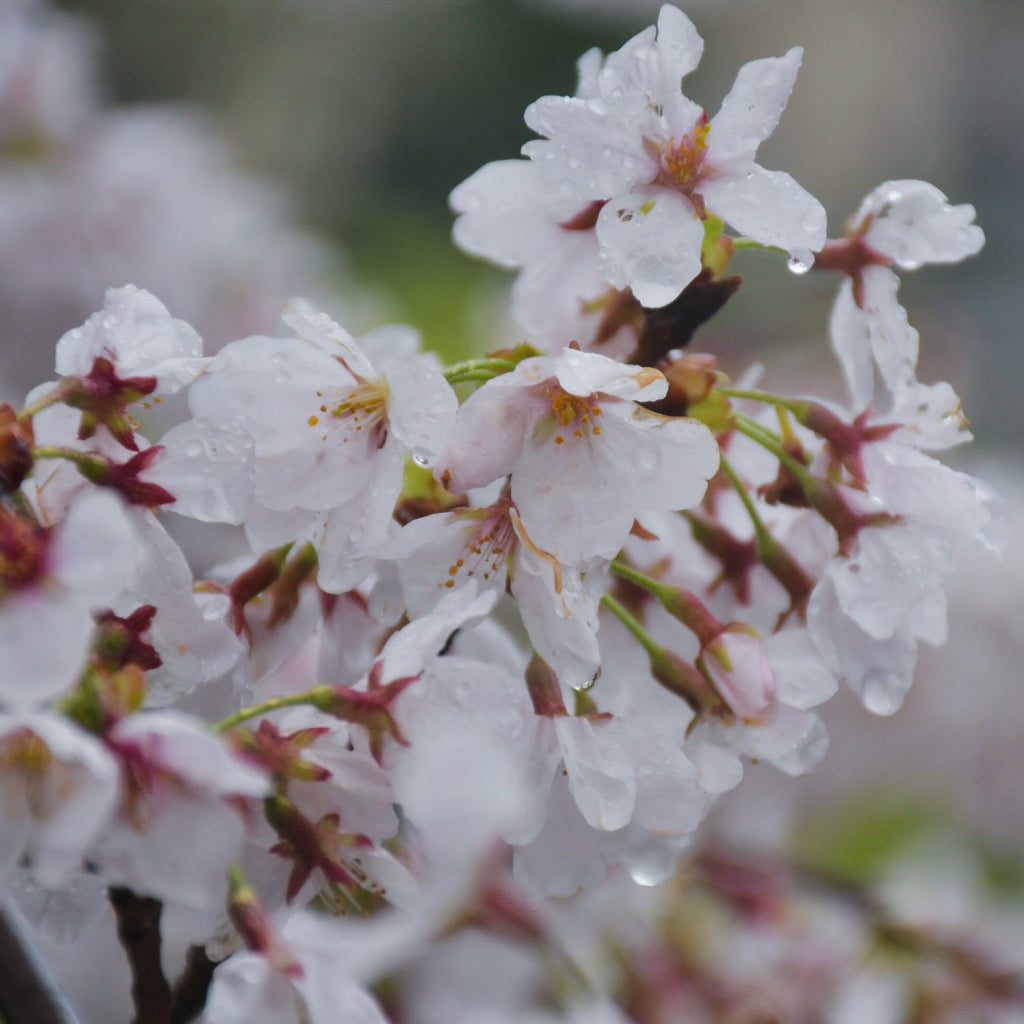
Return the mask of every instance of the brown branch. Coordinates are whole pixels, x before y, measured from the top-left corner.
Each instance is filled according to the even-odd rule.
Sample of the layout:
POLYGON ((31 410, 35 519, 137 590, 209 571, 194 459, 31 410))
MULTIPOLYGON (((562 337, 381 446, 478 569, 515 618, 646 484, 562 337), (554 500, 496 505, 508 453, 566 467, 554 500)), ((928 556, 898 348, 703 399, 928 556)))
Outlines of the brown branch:
POLYGON ((202 945, 192 945, 188 950, 185 967, 175 984, 172 993, 171 1024, 190 1024, 204 1009, 213 974, 218 962, 210 959, 202 945))
POLYGON ((109 891, 109 898, 117 920, 118 937, 128 957, 132 976, 132 997, 136 1012, 133 1024, 171 1024, 171 991, 162 969, 160 921, 162 902, 151 898, 138 896, 129 889, 113 886, 109 891))

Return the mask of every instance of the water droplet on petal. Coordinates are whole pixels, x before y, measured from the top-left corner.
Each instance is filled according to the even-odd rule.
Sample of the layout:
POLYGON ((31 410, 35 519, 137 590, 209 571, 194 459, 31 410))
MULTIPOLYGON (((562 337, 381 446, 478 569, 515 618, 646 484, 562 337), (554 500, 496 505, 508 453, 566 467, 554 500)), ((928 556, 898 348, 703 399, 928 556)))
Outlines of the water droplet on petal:
POLYGON ((788 264, 788 268, 793 274, 802 275, 808 272, 814 266, 814 255, 809 249, 796 249, 792 251, 788 264))
POLYGON ((197 440, 192 440, 187 442, 184 449, 186 456, 194 458, 202 455, 204 451, 204 447, 201 441, 197 440))
POLYGON ((432 454, 424 449, 417 448, 412 450, 412 458, 414 463, 421 468, 429 468, 433 466, 436 460, 432 454))

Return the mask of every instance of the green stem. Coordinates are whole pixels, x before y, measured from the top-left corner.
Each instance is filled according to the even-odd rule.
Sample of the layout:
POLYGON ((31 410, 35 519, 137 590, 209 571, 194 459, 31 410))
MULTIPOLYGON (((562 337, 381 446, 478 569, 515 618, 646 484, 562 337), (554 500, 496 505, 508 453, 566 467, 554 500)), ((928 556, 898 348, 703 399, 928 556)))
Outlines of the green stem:
POLYGON ((508 360, 495 358, 471 360, 454 364, 443 371, 446 379, 450 384, 478 381, 486 381, 515 369, 516 363, 508 360))
POLYGON ((64 389, 59 385, 53 389, 53 390, 42 396, 33 404, 22 409, 17 415, 16 419, 20 421, 28 419, 43 410, 62 401, 65 396, 64 389))
POLYGON ((775 540, 765 525, 748 490, 723 452, 720 456, 720 468, 730 482, 742 502, 753 525, 757 539, 759 557, 765 547, 774 546, 775 540))
POLYGON ((783 408, 793 413, 798 419, 806 413, 807 403, 796 399, 787 398, 768 392, 757 389, 750 389, 738 388, 726 385, 716 385, 716 390, 728 397, 743 400, 755 401, 783 408))
POLYGON ((789 256, 788 251, 780 247, 766 244, 759 242, 754 239, 744 236, 729 238, 736 250, 746 249, 773 252, 789 256))
POLYGON ((95 454, 68 447, 46 445, 33 447, 32 452, 33 460, 58 459, 66 459, 84 471, 106 466, 106 461, 95 454))
MULTIPOLYGON (((662 646, 656 642, 635 617, 615 598, 609 593, 605 593, 601 599, 601 603, 620 620, 644 648, 647 653, 652 656, 661 656, 662 646)), ((611 567, 618 573, 620 566, 626 568, 623 563, 614 560, 611 567)), ((644 579, 643 574, 635 574, 644 579)), ((638 580, 633 580, 643 586, 638 580)))
POLYGON ((809 495, 816 487, 818 481, 807 469, 805 465, 786 450, 780 439, 754 421, 741 414, 736 414, 733 422, 738 431, 768 450, 779 459, 782 464, 786 466, 809 495))
POLYGON ((659 581, 641 572, 620 559, 614 559, 610 565, 612 571, 654 595, 659 597, 668 588, 659 581))
POLYGON ((322 699, 324 691, 330 692, 330 688, 325 686, 318 686, 306 691, 296 694, 272 698, 258 704, 247 706, 213 724, 214 731, 222 733, 247 720, 264 715, 279 709, 296 706, 312 705, 316 706, 318 699, 322 699))

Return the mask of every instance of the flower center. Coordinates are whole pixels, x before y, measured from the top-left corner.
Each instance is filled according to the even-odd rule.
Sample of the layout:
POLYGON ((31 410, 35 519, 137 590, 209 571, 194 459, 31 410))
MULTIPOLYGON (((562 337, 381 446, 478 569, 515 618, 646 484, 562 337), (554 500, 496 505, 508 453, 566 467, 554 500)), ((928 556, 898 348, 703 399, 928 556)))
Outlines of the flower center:
POLYGON ((547 386, 547 393, 556 425, 553 441, 558 445, 563 445, 569 436, 582 440, 588 432, 598 436, 602 431, 597 419, 603 414, 596 395, 576 396, 564 391, 556 382, 547 386))
POLYGON ((498 502, 486 509, 464 513, 468 517, 479 517, 479 520, 456 559, 448 568, 444 586, 449 589, 454 588, 458 576, 477 577, 486 582, 499 573, 506 562, 516 542, 515 534, 509 515, 510 500, 504 495, 498 502))
POLYGON ((660 146, 660 157, 664 176, 668 182, 688 194, 698 180, 707 151, 706 137, 710 126, 705 113, 698 122, 693 132, 677 143, 673 140, 660 146))
MULTIPOLYGON (((364 439, 379 448, 383 445, 387 434, 387 385, 382 381, 363 381, 345 393, 343 400, 331 407, 330 396, 318 391, 316 397, 324 399, 318 410, 325 416, 344 421, 345 435, 342 442, 346 444, 353 439, 364 439)), ((323 417, 313 414, 307 420, 309 426, 315 428, 321 423, 323 417)))

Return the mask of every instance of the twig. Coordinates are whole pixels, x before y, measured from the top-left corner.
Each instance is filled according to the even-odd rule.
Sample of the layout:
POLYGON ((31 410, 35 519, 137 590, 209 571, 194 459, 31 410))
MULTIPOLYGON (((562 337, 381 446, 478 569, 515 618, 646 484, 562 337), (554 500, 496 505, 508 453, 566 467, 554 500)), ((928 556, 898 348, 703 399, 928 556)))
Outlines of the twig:
POLYGON ((140 897, 127 888, 113 887, 109 891, 109 898, 117 919, 118 936, 128 958, 132 976, 131 990, 136 1013, 133 1024, 171 1024, 171 989, 163 973, 160 954, 161 948, 160 917, 163 903, 152 898, 140 897))

